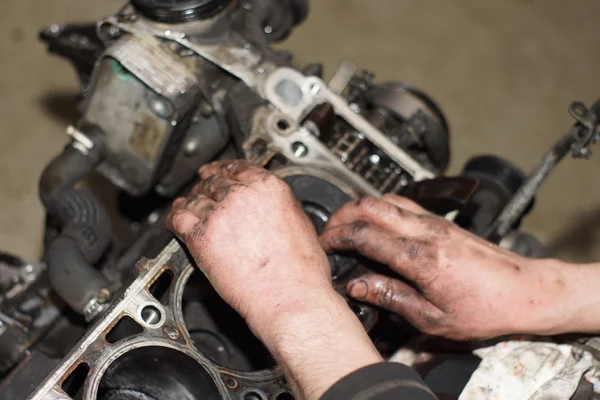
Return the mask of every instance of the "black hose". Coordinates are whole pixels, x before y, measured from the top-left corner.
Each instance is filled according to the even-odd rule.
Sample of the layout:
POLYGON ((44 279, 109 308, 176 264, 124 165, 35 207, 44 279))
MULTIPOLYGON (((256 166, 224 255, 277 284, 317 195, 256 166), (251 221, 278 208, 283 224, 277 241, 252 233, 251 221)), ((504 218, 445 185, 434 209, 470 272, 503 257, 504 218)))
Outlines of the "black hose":
POLYGON ((42 175, 39 186, 40 197, 46 208, 49 217, 56 221, 60 232, 58 237, 48 245, 45 256, 50 281, 53 288, 68 305, 81 314, 85 314, 85 308, 97 295, 99 290, 108 286, 109 282, 94 266, 105 253, 111 242, 111 227, 108 213, 91 191, 83 188, 76 188, 75 184, 90 173, 100 160, 101 152, 97 146, 88 156, 69 146, 47 166, 42 175))
POLYGON ((61 235, 52 242, 48 248, 45 255, 45 260, 47 264, 50 283, 52 287, 71 308, 81 314, 85 314, 84 311, 90 302, 97 297, 100 290, 108 287, 109 281, 96 269, 89 262, 74 240, 69 237, 61 235))

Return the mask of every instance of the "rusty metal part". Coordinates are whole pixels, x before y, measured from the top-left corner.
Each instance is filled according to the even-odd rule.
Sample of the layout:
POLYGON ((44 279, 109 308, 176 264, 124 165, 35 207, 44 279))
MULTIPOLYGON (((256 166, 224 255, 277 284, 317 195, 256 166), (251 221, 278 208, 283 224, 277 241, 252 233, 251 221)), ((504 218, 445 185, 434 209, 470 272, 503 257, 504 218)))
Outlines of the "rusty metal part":
POLYGON ((3 255, 0 259, 0 376, 4 375, 14 366, 29 354, 29 349, 48 331, 59 315, 59 310, 51 300, 50 291, 47 285, 45 274, 45 265, 40 263, 29 263, 9 264, 8 259, 3 255))

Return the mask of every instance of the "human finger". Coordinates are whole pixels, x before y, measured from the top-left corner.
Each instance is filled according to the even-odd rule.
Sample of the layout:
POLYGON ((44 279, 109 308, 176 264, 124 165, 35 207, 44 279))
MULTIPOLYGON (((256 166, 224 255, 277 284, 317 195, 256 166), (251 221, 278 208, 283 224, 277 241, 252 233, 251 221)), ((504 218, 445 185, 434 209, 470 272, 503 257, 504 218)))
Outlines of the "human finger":
POLYGON ((381 199, 394 205, 401 208, 416 214, 430 214, 430 212, 425 209, 415 202, 405 197, 389 193, 382 196, 381 199))
POLYGON ((408 279, 419 283, 420 279, 435 272, 438 262, 438 251, 432 240, 421 238, 410 238, 402 237, 377 225, 362 221, 358 221, 350 224, 335 226, 324 231, 320 237, 320 242, 325 251, 329 253, 339 251, 355 251, 368 258, 386 265, 408 279), (422 271, 427 270, 427 275, 422 271))
POLYGON ((219 174, 216 174, 204 179, 195 186, 190 194, 191 197, 200 196, 205 196, 217 202, 223 201, 227 196, 230 193, 235 190, 245 186, 244 184, 227 177, 219 174))
POLYGON ((407 284, 399 280, 381 275, 373 274, 363 276, 348 283, 346 288, 349 296, 357 300, 378 306, 402 316, 411 324, 422 331, 427 332, 435 331, 444 313, 427 300, 418 291, 407 284))
POLYGON ((208 164, 204 166, 200 169, 200 175, 202 179, 206 179, 214 175, 221 175, 242 183, 250 183, 271 175, 271 173, 264 169, 246 160, 229 160, 225 161, 219 161, 208 164))
POLYGON ((339 225, 349 224, 358 221, 365 221, 380 226, 397 234, 403 236, 423 236, 438 233, 448 224, 444 221, 439 221, 435 217, 427 215, 419 215, 376 197, 368 196, 345 205, 332 215, 325 228, 326 229, 339 225))

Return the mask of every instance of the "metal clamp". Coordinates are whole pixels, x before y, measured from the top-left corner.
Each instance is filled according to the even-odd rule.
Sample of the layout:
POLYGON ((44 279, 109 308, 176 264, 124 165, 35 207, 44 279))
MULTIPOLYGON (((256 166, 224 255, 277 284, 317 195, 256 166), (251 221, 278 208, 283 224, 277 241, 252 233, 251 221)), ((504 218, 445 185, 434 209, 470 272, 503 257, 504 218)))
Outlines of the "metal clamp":
POLYGON ((91 152, 94 147, 94 142, 86 135, 71 125, 67 127, 66 133, 71 140, 71 146, 83 154, 87 156, 91 152))

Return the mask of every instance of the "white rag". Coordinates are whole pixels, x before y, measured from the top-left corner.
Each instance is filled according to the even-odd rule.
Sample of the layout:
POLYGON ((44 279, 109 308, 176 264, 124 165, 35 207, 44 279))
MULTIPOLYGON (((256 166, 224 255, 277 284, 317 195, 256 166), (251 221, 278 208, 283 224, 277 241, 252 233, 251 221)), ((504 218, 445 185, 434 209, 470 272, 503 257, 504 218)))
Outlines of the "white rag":
POLYGON ((571 398, 579 385, 581 379, 584 374, 589 381, 596 382, 597 375, 593 358, 590 353, 569 345, 560 345, 552 343, 517 341, 501 342, 491 347, 477 350, 473 353, 482 359, 481 364, 472 376, 458 400, 566 400, 571 398))

